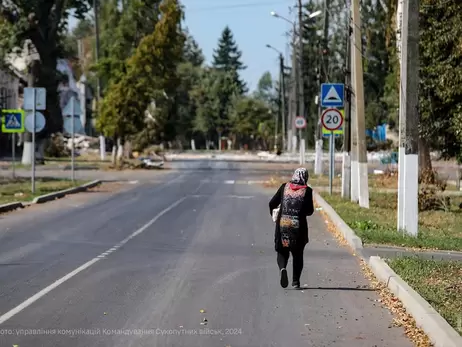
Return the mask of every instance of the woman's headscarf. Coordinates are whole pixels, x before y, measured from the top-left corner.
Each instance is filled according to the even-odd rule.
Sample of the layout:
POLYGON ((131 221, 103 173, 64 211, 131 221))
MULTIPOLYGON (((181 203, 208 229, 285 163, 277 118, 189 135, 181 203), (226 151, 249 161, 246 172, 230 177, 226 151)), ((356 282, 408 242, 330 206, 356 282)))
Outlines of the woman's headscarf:
POLYGON ((291 183, 295 185, 304 186, 308 185, 307 184, 309 175, 307 169, 303 168, 299 168, 295 170, 295 171, 290 182, 291 183))

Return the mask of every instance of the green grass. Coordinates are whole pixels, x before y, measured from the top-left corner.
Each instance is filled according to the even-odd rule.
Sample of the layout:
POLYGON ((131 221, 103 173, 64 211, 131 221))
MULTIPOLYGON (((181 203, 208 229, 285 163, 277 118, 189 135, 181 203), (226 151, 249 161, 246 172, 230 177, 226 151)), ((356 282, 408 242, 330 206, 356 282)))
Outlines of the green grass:
POLYGON ((36 178, 36 189, 35 194, 31 194, 31 182, 29 178, 20 178, 14 179, 10 178, 0 177, 0 204, 4 204, 19 201, 28 201, 32 200, 37 196, 43 195, 54 192, 74 187, 86 183, 86 181, 77 181, 73 182, 70 180, 47 178, 36 178))
POLYGON ((381 244, 415 248, 447 250, 455 250, 462 251, 462 210, 458 207, 462 201, 462 197, 451 197, 452 203, 452 208, 450 212, 438 211, 425 211, 419 213, 419 234, 417 238, 411 237, 397 231, 397 193, 370 193, 370 209, 362 208, 348 200, 343 200, 339 194, 330 195, 326 193, 322 195, 325 199, 336 211, 345 222, 352 228, 365 244, 381 244))
POLYGON ((398 258, 388 261, 389 266, 427 301, 431 304, 433 308, 441 314, 444 319, 462 335, 462 262, 454 261, 436 261, 413 258, 398 258))
MULTIPOLYGON (((368 176, 369 182, 369 187, 372 189, 398 189, 398 179, 397 175, 372 175, 372 174, 368 176)), ((309 180, 309 184, 314 187, 325 187, 329 186, 329 175, 310 175, 309 180)), ((279 184, 280 183, 290 180, 291 176, 281 176, 279 177, 273 177, 273 180, 279 184)), ((341 179, 338 175, 333 178, 333 187, 339 189, 341 186, 341 179)), ((456 191, 456 186, 448 184, 446 188, 449 191, 456 191)))

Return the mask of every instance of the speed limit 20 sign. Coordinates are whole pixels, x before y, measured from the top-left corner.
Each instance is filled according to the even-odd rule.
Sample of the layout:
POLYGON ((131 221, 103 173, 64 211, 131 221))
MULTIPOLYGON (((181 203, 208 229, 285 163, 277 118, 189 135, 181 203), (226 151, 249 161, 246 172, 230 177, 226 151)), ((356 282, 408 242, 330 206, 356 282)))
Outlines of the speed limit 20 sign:
POLYGON ((322 114, 321 121, 324 128, 330 131, 334 131, 340 129, 343 124, 344 119, 341 113, 338 109, 330 108, 332 109, 326 109, 322 114))

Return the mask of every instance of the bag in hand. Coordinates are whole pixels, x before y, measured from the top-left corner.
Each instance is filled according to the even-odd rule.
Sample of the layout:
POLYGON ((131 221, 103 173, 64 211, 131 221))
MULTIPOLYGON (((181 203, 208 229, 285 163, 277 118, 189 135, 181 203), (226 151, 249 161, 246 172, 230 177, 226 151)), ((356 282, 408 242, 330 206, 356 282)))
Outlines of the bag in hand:
POLYGON ((277 208, 273 209, 272 214, 272 218, 273 222, 276 222, 277 220, 280 209, 280 204, 277 208))

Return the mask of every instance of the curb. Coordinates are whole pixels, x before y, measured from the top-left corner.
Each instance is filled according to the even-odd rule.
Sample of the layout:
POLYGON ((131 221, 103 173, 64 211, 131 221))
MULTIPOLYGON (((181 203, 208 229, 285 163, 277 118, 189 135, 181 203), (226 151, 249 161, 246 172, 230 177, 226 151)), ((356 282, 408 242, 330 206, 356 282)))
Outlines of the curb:
POLYGON ((97 180, 90 182, 80 186, 60 191, 51 193, 44 195, 36 197, 33 201, 29 202, 16 202, 0 205, 0 214, 2 213, 9 212, 15 210, 19 208, 24 208, 34 204, 38 204, 61 198, 67 195, 83 192, 96 186, 101 184, 104 181, 100 180, 97 180))
POLYGON ((63 198, 64 196, 79 193, 85 191, 94 187, 102 183, 102 181, 100 180, 97 180, 90 182, 80 186, 60 191, 51 193, 44 195, 36 197, 32 202, 32 204, 38 204, 48 202, 57 199, 63 198))
POLYGON ((316 192, 314 192, 314 198, 317 204, 323 209, 334 224, 344 237, 347 242, 366 262, 374 273, 378 280, 385 283, 391 291, 403 304, 403 305, 415 320, 417 325, 428 335, 435 347, 458 347, 462 346, 462 336, 454 329, 449 324, 432 306, 413 289, 397 274, 392 270, 384 260, 377 256, 372 256, 368 259, 362 254, 363 246, 362 241, 325 200, 316 192))
POLYGON ((353 250, 360 254, 362 258, 364 258, 362 255, 363 246, 363 242, 347 224, 343 220, 336 212, 318 193, 314 191, 313 196, 316 202, 326 213, 337 228, 340 231, 344 238, 353 250))
POLYGON ((11 202, 13 203, 9 203, 0 205, 0 213, 8 212, 11 211, 15 210, 19 208, 23 208, 24 206, 22 202, 11 202))
POLYGON ((442 316, 423 298, 413 289, 398 275, 389 267, 387 263, 377 256, 371 256, 368 263, 374 273, 379 280, 386 283, 387 286, 393 293, 403 304, 406 309, 412 316, 415 320, 417 325, 422 328, 431 340, 435 347, 458 347, 462 346, 462 338, 456 330, 452 328, 442 316))

